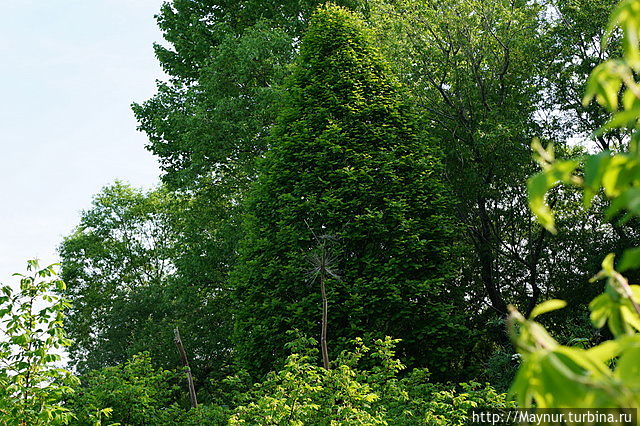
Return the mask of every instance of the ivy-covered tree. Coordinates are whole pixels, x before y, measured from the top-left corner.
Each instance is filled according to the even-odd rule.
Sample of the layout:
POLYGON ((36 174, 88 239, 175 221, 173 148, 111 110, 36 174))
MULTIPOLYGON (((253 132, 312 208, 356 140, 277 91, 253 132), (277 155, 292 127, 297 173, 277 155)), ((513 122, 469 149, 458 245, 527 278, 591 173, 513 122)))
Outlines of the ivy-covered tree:
POLYGON ((288 99, 269 140, 272 147, 261 165, 260 175, 247 204, 246 235, 233 279, 237 306, 236 341, 238 358, 253 373, 265 373, 284 359, 285 331, 296 328, 310 335, 321 335, 321 289, 312 274, 319 239, 331 270, 324 278, 328 303, 328 348, 334 357, 351 338, 365 334, 388 335, 402 339, 399 350, 406 361, 453 374, 451 367, 463 353, 467 330, 458 311, 464 300, 460 290, 450 283, 456 251, 456 232, 452 222, 449 196, 441 180, 443 171, 435 141, 418 133, 409 97, 373 44, 371 32, 359 17, 338 6, 328 5, 316 11, 300 44, 300 54, 287 85, 288 99))
MULTIPOLYGON (((266 152, 269 129, 275 121, 282 98, 282 83, 290 71, 288 66, 296 54, 297 42, 311 12, 322 0, 285 1, 227 0, 172 0, 164 3, 157 20, 166 43, 154 45, 157 58, 170 79, 158 83, 157 92, 150 100, 132 106, 141 130, 149 136, 147 149, 156 156, 164 173, 162 179, 172 190, 188 192, 198 213, 187 223, 191 232, 188 248, 198 256, 190 256, 190 268, 198 263, 197 273, 189 274, 190 281, 209 287, 217 285, 221 277, 226 277, 231 265, 235 262, 236 242, 240 240, 239 207, 256 175, 256 160, 266 152)), ((361 0, 341 0, 341 4, 357 7, 361 0)))

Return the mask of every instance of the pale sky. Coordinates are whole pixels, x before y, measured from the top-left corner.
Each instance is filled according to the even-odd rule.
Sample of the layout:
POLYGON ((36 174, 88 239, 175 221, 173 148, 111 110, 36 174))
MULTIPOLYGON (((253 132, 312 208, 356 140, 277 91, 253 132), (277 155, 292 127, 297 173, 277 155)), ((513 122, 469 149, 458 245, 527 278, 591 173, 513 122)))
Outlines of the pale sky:
POLYGON ((159 171, 154 157, 144 149, 145 135, 136 131, 136 123, 130 108, 132 102, 145 100, 155 93, 155 80, 164 78, 153 52, 152 42, 162 40, 154 18, 163 0, 0 0, 0 147, 0 282, 9 283, 11 273, 24 271, 27 259, 36 257, 47 263, 57 262, 56 249, 63 237, 78 223, 80 212, 90 206, 92 196, 117 178, 143 188, 157 184, 159 171))

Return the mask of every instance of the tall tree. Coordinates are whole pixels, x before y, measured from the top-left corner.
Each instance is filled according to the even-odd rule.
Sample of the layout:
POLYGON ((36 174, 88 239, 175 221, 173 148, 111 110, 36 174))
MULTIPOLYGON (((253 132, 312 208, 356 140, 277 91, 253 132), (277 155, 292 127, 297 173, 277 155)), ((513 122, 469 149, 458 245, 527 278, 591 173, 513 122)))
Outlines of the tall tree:
POLYGON ((275 120, 282 95, 280 86, 289 72, 288 66, 296 54, 298 40, 310 12, 320 1, 283 1, 174 0, 166 3, 157 18, 167 44, 155 46, 156 54, 170 80, 158 84, 157 94, 147 101, 133 106, 141 130, 149 136, 148 149, 156 155, 164 172, 163 181, 172 191, 190 200, 192 214, 181 219, 186 226, 177 265, 183 271, 187 282, 210 288, 220 286, 227 276, 236 259, 236 242, 240 240, 239 213, 241 202, 256 174, 256 160, 262 156, 268 147, 266 136, 275 120))
POLYGON ((371 14, 381 43, 398 68, 399 73, 415 94, 423 111, 423 118, 441 138, 446 156, 446 177, 456 196, 457 219, 465 229, 471 251, 467 259, 464 277, 480 283, 483 290, 474 300, 473 307, 488 306, 500 316, 506 316, 508 303, 520 304, 525 311, 532 308, 541 295, 539 266, 548 238, 547 232, 531 221, 524 192, 526 177, 533 171, 529 148, 533 137, 541 134, 534 118, 542 88, 539 82, 539 70, 542 65, 542 9, 538 3, 516 0, 402 0, 393 2, 375 1, 371 14), (519 272, 512 275, 514 261, 519 272))
POLYGON ((296 328, 308 334, 320 335, 322 307, 320 289, 310 277, 309 253, 316 244, 313 233, 331 238, 332 274, 324 277, 328 302, 328 347, 334 355, 345 349, 348 339, 364 334, 389 335, 403 339, 399 351, 410 364, 428 365, 435 373, 446 371, 460 359, 467 331, 458 310, 464 302, 461 290, 451 284, 456 233, 452 223, 450 198, 441 180, 442 170, 436 141, 417 132, 409 97, 374 46, 371 32, 359 18, 345 9, 331 5, 320 8, 312 18, 300 46, 300 54, 288 84, 288 99, 269 140, 272 147, 260 167, 261 173, 249 199, 246 233, 233 283, 237 300, 236 343, 240 361, 255 373, 265 373, 284 358, 285 331, 296 328))

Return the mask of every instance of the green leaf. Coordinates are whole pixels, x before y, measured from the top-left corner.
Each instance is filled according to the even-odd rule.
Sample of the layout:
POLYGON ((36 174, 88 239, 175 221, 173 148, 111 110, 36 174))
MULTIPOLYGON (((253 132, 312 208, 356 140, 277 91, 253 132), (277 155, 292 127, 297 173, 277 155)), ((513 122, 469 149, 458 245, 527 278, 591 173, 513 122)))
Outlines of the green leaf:
POLYGON ((640 115, 640 107, 634 107, 636 108, 615 113, 609 121, 605 125, 595 132, 595 136, 599 136, 603 134, 607 131, 615 128, 619 128, 634 127, 640 115))
POLYGON ((608 326, 612 334, 616 337, 623 336, 621 335, 627 334, 626 322, 623 321, 620 310, 615 308, 611 309, 609 316, 608 326))
POLYGON ((614 264, 615 254, 611 253, 605 257, 601 264, 602 268, 606 273, 611 274, 616 271, 614 269, 614 264))
POLYGON ((610 220, 620 212, 626 210, 630 214, 637 216, 640 216, 640 188, 630 188, 622 193, 622 194, 613 200, 606 212, 605 219, 610 220))
POLYGON ((633 347, 627 347, 619 359, 614 373, 615 377, 625 383, 635 387, 640 380, 640 347, 635 346, 633 347))
POLYGON ((527 356, 521 365, 509 390, 509 395, 517 397, 516 401, 520 407, 527 407, 531 406, 533 394, 535 393, 535 385, 533 379, 539 375, 539 359, 540 357, 538 353, 535 353, 527 356))
POLYGON ((538 305, 533 309, 529 318, 532 320, 538 316, 545 313, 563 308, 567 305, 566 301, 561 300, 557 299, 552 299, 544 302, 538 305))
POLYGON ((640 1, 636 0, 624 0, 616 7, 612 13, 604 35, 603 44, 605 46, 615 28, 619 26, 623 29, 623 37, 622 44, 624 52, 624 57, 634 70, 640 69, 640 52, 638 38, 638 34, 640 31, 640 1))
POLYGON ((618 356, 622 348, 619 342, 612 340, 608 340, 594 347, 587 350, 588 354, 593 358, 598 360, 602 362, 606 362, 618 356))
POLYGON ((611 158, 611 153, 608 151, 604 151, 596 155, 588 156, 585 162, 584 179, 584 184, 585 188, 583 201, 586 208, 590 207, 593 198, 600 188, 602 184, 602 178, 611 158))
POLYGON ((529 206, 540 224, 551 233, 556 233, 553 215, 552 211, 547 204, 545 199, 546 193, 549 188, 547 177, 545 173, 538 173, 529 179, 528 182, 529 206))
POLYGON ((583 104, 586 107, 595 96, 597 102, 604 107, 613 112, 618 109, 618 94, 622 86, 622 81, 620 76, 616 71, 616 66, 620 66, 619 62, 609 61, 599 65, 593 70, 588 79, 583 104))
POLYGON ((636 248, 628 249, 623 252, 621 260, 618 265, 618 271, 623 272, 632 269, 636 269, 640 267, 640 247, 636 248))
POLYGON ((604 173, 602 177, 602 185, 605 190, 606 195, 610 197, 617 197, 624 189, 624 179, 621 179, 621 174, 627 162, 625 157, 618 155, 613 157, 612 157, 606 169, 604 169, 604 173))
POLYGON ((626 323, 628 325, 632 327, 638 331, 640 331, 640 318, 637 312, 628 306, 625 305, 620 306, 620 311, 622 318, 626 323))
POLYGON ((591 311, 590 318, 595 328, 601 328, 605 325, 608 318, 612 303, 611 299, 608 294, 601 294, 591 301, 589 307, 591 311))

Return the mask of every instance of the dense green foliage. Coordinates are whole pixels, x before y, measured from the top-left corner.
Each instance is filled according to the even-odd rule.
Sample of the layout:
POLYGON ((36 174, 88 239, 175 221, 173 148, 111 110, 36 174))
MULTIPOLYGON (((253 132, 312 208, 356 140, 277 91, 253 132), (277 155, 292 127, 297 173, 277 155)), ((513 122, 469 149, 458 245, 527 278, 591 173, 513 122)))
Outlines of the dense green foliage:
POLYGON ((77 424, 88 424, 102 407, 109 407, 110 411, 108 421, 126 425, 166 425, 173 424, 200 425, 221 423, 225 413, 222 408, 214 410, 203 407, 189 411, 184 407, 183 374, 179 371, 157 370, 152 366, 149 354, 139 354, 120 365, 92 371, 83 376, 82 386, 77 389, 68 402, 69 409, 75 414, 77 424))
POLYGON ((107 188, 95 198, 93 208, 84 213, 79 226, 72 235, 65 239, 60 250, 63 265, 62 274, 75 305, 66 320, 74 342, 71 355, 79 364, 81 370, 99 367, 108 362, 124 362, 132 353, 128 353, 122 342, 134 340, 136 321, 148 316, 156 308, 139 302, 139 294, 146 288, 157 286, 166 280, 171 267, 171 243, 173 238, 167 225, 168 203, 163 193, 148 196, 116 182, 112 187, 107 188), (93 286, 94 282, 100 282, 101 286, 93 286))
POLYGON ((398 375, 405 368, 395 356, 396 341, 389 339, 373 341, 369 348, 360 338, 355 341, 355 350, 341 353, 332 371, 317 367, 317 341, 299 336, 287 345, 292 352, 281 371, 271 373, 261 382, 254 385, 242 379, 248 376, 242 371, 225 379, 225 405, 202 405, 187 410, 183 371, 158 369, 152 365, 149 354, 136 355, 120 365, 92 371, 83 375, 81 384, 69 371, 52 366, 61 357, 54 352, 69 343, 64 336, 62 317, 70 304, 50 292, 64 290, 64 283, 56 278, 52 266, 38 271, 36 261, 28 263, 33 275, 21 276, 20 292, 15 294, 8 286, 3 288, 6 308, 4 325, 9 339, 3 346, 3 358, 9 361, 0 378, 3 386, 0 395, 0 423, 5 424, 43 425, 56 424, 84 425, 89 424, 151 425, 282 424, 463 424, 470 407, 502 408, 512 406, 504 394, 498 394, 492 388, 475 383, 462 383, 459 388, 431 384, 427 370, 415 370, 405 377, 398 375), (43 301, 51 303, 50 307, 34 308, 43 301))
POLYGON ((365 344, 361 339, 354 341, 350 351, 345 351, 336 359, 332 371, 317 365, 317 341, 299 336, 287 345, 291 352, 281 370, 267 375, 263 381, 252 385, 246 381, 246 374, 241 372, 224 380, 226 392, 224 406, 204 405, 187 411, 180 402, 179 372, 155 370, 147 354, 136 356, 121 366, 94 371, 84 377, 83 384, 70 401, 69 406, 76 414, 78 424, 85 424, 96 416, 97 407, 106 406, 112 407, 108 421, 128 425, 146 424, 151 425, 182 424, 186 425, 253 424, 309 424, 320 425, 339 424, 440 425, 464 425, 470 408, 500 409, 514 406, 512 402, 489 386, 473 382, 447 386, 431 383, 427 370, 417 369, 401 377, 400 372, 405 368, 395 356, 394 346, 397 342, 389 338, 365 344))
MULTIPOLYGON (((294 39, 299 37, 311 12, 322 2, 317 0, 293 1, 250 1, 178 0, 164 5, 157 21, 171 47, 156 45, 155 50, 162 66, 171 78, 169 83, 159 83, 157 95, 149 101, 133 107, 141 127, 149 136, 149 149, 157 155, 166 174, 164 180, 180 187, 191 187, 201 179, 208 180, 212 174, 218 184, 216 190, 221 196, 237 195, 238 190, 255 172, 255 160, 266 150, 265 129, 274 121, 281 92, 279 86, 295 53, 294 39)), ((355 9, 361 9, 357 0, 339 2, 355 9)))
POLYGON ((312 339, 297 339, 288 345, 294 349, 280 372, 268 374, 267 378, 237 400, 243 403, 236 408, 230 420, 230 424, 310 424, 321 425, 330 424, 449 425, 464 425, 470 408, 504 408, 514 406, 503 394, 498 394, 491 387, 475 383, 463 383, 458 386, 442 386, 430 382, 428 370, 416 369, 401 378, 400 373, 405 367, 395 356, 395 341, 387 338, 366 344, 360 339, 354 340, 355 349, 343 352, 335 361, 335 368, 328 371, 316 364, 317 355, 316 342, 312 339), (367 370, 361 364, 370 365, 367 370))
POLYGON ((179 325, 187 349, 192 357, 192 367, 204 383, 210 375, 221 377, 225 375, 224 366, 229 363, 229 337, 232 326, 223 288, 205 278, 213 271, 203 271, 197 282, 190 280, 200 268, 201 259, 192 243, 193 222, 201 223, 197 213, 203 208, 192 197, 178 196, 162 189, 146 192, 135 190, 120 182, 103 189, 95 198, 92 208, 83 213, 79 227, 61 244, 60 253, 63 262, 62 275, 68 287, 67 294, 74 303, 66 319, 70 337, 75 341, 70 352, 73 362, 81 372, 122 363, 139 352, 148 351, 153 355, 155 361, 166 368, 175 367, 178 358, 173 341, 173 329, 179 325))
POLYGON ((249 198, 246 236, 233 282, 237 301, 237 345, 241 363, 254 371, 266 373, 281 359, 284 332, 295 327, 310 335, 320 330, 320 289, 309 277, 310 263, 308 255, 317 243, 313 236, 330 239, 329 267, 334 271, 327 282, 330 352, 336 356, 350 339, 366 334, 389 335, 403 339, 400 348, 403 358, 412 365, 428 366, 435 372, 450 368, 459 359, 468 332, 457 317, 463 304, 462 293, 449 282, 452 275, 451 256, 455 254, 455 235, 447 191, 439 177, 442 172, 436 143, 417 132, 407 97, 372 44, 370 33, 359 19, 344 9, 329 6, 316 12, 301 42, 299 58, 287 87, 290 96, 271 135, 271 148, 260 168, 262 172, 249 198), (454 334, 462 337, 457 343, 446 338, 454 334))

